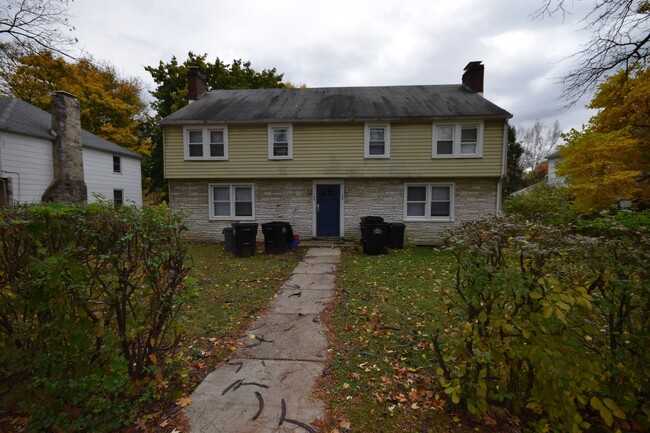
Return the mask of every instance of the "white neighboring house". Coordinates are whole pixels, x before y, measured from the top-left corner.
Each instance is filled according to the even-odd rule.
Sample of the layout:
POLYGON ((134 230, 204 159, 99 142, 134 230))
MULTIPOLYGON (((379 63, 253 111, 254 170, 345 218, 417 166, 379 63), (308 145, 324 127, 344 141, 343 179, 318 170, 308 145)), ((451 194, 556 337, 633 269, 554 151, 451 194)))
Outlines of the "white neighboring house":
POLYGON ((547 182, 549 184, 555 185, 558 184, 564 184, 564 180, 562 177, 558 177, 556 173, 557 168, 557 164, 563 160, 558 149, 547 156, 548 163, 547 182))
MULTIPOLYGON (((50 114, 24 101, 13 98, 0 98, 0 203, 39 203, 43 194, 53 180, 53 134, 50 114)), ((134 204, 141 208, 142 202, 141 164, 142 157, 82 129, 81 134, 84 174, 89 202, 97 201, 97 196, 123 204, 134 204)))

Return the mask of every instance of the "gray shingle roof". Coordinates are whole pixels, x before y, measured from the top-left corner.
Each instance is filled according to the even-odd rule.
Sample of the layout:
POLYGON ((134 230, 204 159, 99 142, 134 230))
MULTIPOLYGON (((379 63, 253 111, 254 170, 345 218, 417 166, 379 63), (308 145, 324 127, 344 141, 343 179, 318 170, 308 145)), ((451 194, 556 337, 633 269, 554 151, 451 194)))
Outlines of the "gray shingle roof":
MULTIPOLYGON (((0 130, 23 134, 44 139, 52 140, 54 137, 51 127, 51 115, 31 104, 15 98, 0 98, 0 130)), ((81 131, 82 146, 86 148, 93 149, 113 154, 142 159, 140 155, 136 154, 85 130, 81 131)))
POLYGON ((160 121, 161 125, 212 122, 236 123, 241 122, 313 121, 378 120, 427 120, 463 117, 470 118, 511 118, 511 114, 479 95, 466 89, 461 85, 422 85, 414 86, 354 87, 286 89, 213 90, 202 97, 160 121))
POLYGON ((560 158, 560 151, 558 150, 555 151, 549 154, 546 158, 547 159, 553 159, 560 158))

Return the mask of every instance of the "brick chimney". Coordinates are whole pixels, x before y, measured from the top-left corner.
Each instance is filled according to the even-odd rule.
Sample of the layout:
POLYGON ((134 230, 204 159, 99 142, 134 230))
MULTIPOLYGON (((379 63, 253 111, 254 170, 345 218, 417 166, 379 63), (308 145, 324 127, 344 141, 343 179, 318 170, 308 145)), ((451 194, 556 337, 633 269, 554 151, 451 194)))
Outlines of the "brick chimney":
POLYGON ((188 66, 188 73, 187 77, 188 81, 188 100, 190 103, 204 95, 208 90, 207 80, 203 74, 197 66, 188 66))
POLYGON ((464 87, 470 91, 483 95, 484 83, 484 66, 481 61, 473 61, 468 63, 464 70, 465 71, 462 76, 462 83, 464 87))
POLYGON ((43 202, 52 202, 85 203, 87 199, 87 189, 84 179, 83 159, 81 137, 80 112, 80 104, 75 96, 64 91, 56 91, 51 97, 51 124, 55 137, 53 141, 53 180, 41 198, 43 202))

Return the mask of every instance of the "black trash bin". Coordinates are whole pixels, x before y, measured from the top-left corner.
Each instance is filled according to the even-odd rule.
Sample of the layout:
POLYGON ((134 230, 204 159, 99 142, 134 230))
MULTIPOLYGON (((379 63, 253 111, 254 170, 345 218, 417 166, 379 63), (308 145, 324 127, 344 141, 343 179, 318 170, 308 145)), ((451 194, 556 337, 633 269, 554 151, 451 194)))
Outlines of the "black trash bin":
POLYGON ((389 224, 385 223, 366 223, 365 232, 365 240, 363 244, 363 252, 369 255, 379 255, 387 252, 386 245, 387 235, 388 237, 389 224))
POLYGON ((250 223, 236 222, 232 224, 234 236, 234 252, 237 257, 247 257, 255 255, 256 243, 256 239, 258 224, 256 223, 250 223))
POLYGON ((225 227, 222 231, 224 238, 225 251, 228 252, 234 252, 233 237, 233 228, 231 227, 225 227))
POLYGON ((388 248, 402 248, 404 243, 405 224, 401 223, 390 223, 389 227, 388 238, 388 248))
POLYGON ((361 233, 361 238, 362 246, 365 242, 366 238, 366 233, 365 229, 367 224, 376 224, 383 223, 384 221, 383 217, 377 216, 364 216, 366 217, 361 217, 360 227, 361 233))
POLYGON ((262 231, 264 235, 265 253, 270 254, 284 253, 289 249, 293 240, 293 232, 290 223, 278 221, 267 223, 262 223, 262 231))

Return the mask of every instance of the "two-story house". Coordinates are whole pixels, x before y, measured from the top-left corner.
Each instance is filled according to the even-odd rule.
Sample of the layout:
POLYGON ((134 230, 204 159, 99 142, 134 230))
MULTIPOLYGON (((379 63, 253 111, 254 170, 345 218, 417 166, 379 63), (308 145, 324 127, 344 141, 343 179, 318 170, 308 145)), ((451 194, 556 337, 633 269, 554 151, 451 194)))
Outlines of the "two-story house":
POLYGON ((23 203, 35 203, 40 201, 59 173, 70 175, 72 165, 78 168, 80 180, 85 184, 84 200, 92 202, 100 198, 122 204, 142 205, 141 163, 142 157, 115 144, 80 128, 78 100, 65 92, 56 92, 52 99, 70 107, 70 113, 60 120, 53 121, 52 115, 24 101, 13 98, 0 98, 0 204, 23 203), (65 149, 79 147, 77 154, 65 149), (69 137, 75 137, 76 143, 70 143, 69 137), (62 150, 57 158, 57 148, 62 150), (80 161, 73 161, 78 154, 80 161))
POLYGON ((199 70, 190 69, 188 86, 191 103, 160 121, 164 131, 164 164, 172 208, 189 210, 190 237, 197 240, 218 240, 223 228, 235 221, 288 221, 302 238, 334 237, 355 239, 360 237, 359 222, 362 216, 379 215, 389 222, 403 222, 406 227, 406 243, 435 244, 440 242, 442 232, 456 223, 499 212, 501 180, 505 173, 507 121, 511 114, 482 97, 484 68, 481 62, 471 62, 466 66, 461 84, 408 86, 233 90, 209 90, 199 70))

